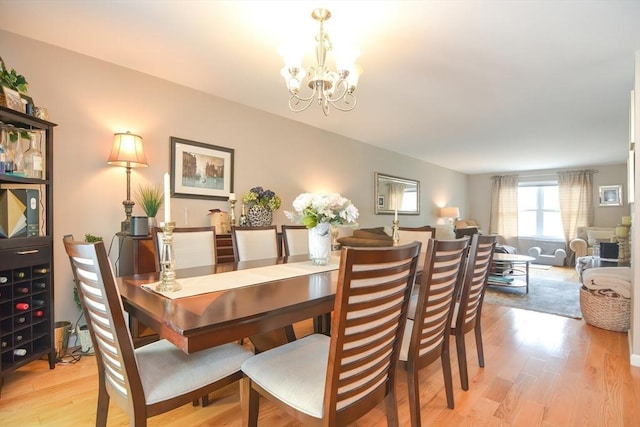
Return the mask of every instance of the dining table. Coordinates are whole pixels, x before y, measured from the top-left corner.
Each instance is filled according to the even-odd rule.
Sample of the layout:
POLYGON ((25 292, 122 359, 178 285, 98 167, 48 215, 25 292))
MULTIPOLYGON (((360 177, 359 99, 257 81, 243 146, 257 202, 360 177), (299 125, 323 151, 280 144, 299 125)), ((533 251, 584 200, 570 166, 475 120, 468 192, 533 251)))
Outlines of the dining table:
MULTIPOLYGON (((341 251, 334 251, 327 266, 312 266, 307 254, 257 260, 225 263, 175 270, 177 282, 195 281, 206 287, 205 291, 194 295, 182 296, 182 291, 178 291, 177 298, 166 292, 160 293, 154 290, 162 274, 155 272, 118 277, 117 282, 125 310, 132 316, 188 354, 223 344, 266 334, 304 320, 313 319, 314 332, 329 335, 338 279, 341 251), (252 274, 254 279, 251 284, 243 286, 224 286, 225 282, 236 282, 231 274, 244 271, 252 274), (293 277, 274 277, 272 269, 285 264, 304 272, 293 277), (216 286, 209 288, 210 282, 217 282, 216 286)), ((420 283, 425 256, 422 252, 418 261, 415 283, 420 283)))
POLYGON ((186 282, 194 278, 204 284, 214 276, 232 279, 231 275, 224 276, 220 274, 248 270, 260 272, 273 266, 292 263, 307 268, 308 274, 275 279, 269 274, 255 280, 250 285, 219 289, 177 298, 168 297, 154 290, 161 277, 159 272, 117 277, 117 282, 125 310, 158 334, 189 354, 211 347, 267 332, 308 319, 318 319, 314 323, 315 332, 329 333, 329 313, 333 311, 338 276, 339 256, 338 252, 333 254, 329 265, 315 271, 306 255, 300 255, 250 261, 227 263, 176 270, 176 280, 186 282))

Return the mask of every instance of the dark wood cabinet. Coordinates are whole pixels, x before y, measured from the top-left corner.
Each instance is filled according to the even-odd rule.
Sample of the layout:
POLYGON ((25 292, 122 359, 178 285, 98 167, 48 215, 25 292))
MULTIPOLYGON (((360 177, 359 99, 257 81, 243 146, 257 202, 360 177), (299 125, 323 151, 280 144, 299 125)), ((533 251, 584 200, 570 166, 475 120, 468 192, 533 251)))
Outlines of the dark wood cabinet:
MULTIPOLYGON (((47 357, 50 369, 54 369, 56 361, 54 330, 53 236, 53 129, 55 124, 0 106, 0 126, 19 138, 27 131, 38 131, 43 136, 40 140, 40 149, 43 154, 43 179, 28 178, 15 174, 0 174, 0 215, 1 223, 0 249, 0 388, 5 375, 33 361, 47 357), (25 232, 14 233, 21 221, 25 224, 25 232)), ((25 139, 18 139, 19 142, 7 142, 13 144, 21 143, 26 151, 27 147, 25 139)))

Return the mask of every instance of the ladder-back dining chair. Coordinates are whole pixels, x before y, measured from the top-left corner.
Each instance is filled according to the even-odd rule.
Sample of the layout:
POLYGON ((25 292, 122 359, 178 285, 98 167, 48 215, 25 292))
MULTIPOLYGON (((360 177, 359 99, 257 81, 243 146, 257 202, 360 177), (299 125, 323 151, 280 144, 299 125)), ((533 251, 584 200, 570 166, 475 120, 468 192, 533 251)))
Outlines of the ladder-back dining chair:
POLYGON ((421 426, 420 408, 419 371, 438 359, 441 360, 447 404, 448 408, 453 408, 454 404, 449 345, 450 329, 457 295, 461 287, 469 244, 469 240, 466 238, 457 240, 441 240, 431 239, 428 243, 420 286, 417 294, 411 297, 415 300, 415 311, 408 321, 404 333, 400 358, 400 364, 407 372, 408 393, 411 423, 412 427, 421 426))
POLYGON ((234 255, 236 262, 255 260, 259 259, 276 258, 281 256, 280 244, 279 243, 276 225, 271 226, 253 227, 232 227, 231 233, 234 255))
MULTIPOLYGON (((216 231, 214 226, 205 226, 203 227, 176 227, 173 231, 172 249, 174 254, 175 268, 178 269, 212 265, 216 264, 216 231)), ((154 241, 157 256, 156 260, 159 267, 162 247, 163 230, 159 227, 152 228, 152 237, 154 241)))
POLYGON ((313 334, 299 340, 257 355, 245 361, 241 367, 245 375, 241 384, 241 401, 244 425, 256 426, 259 409, 259 395, 263 395, 306 425, 343 426, 355 421, 381 402, 385 402, 388 425, 398 426, 397 403, 395 397, 395 372, 402 334, 406 320, 406 310, 419 255, 419 243, 401 246, 381 248, 362 248, 346 247, 342 248, 331 335, 313 334))
POLYGON ((103 242, 89 243, 74 241, 71 236, 65 236, 63 242, 70 261, 85 317, 95 349, 99 381, 96 426, 106 426, 110 399, 130 417, 130 425, 146 426, 148 418, 181 406, 239 380, 242 376, 240 364, 253 354, 238 344, 230 343, 188 355, 165 339, 134 349, 125 320, 123 305, 103 242))
POLYGON ((484 358, 481 325, 481 311, 494 251, 498 236, 494 235, 481 235, 475 234, 472 239, 465 276, 460 298, 456 305, 450 333, 455 336, 457 354, 462 390, 468 390, 469 386, 465 339, 465 335, 473 329, 475 337, 479 366, 484 368, 484 358))
POLYGON ((299 255, 308 253, 309 246, 308 245, 308 238, 309 230, 306 226, 298 225, 282 225, 282 238, 285 256, 299 255))

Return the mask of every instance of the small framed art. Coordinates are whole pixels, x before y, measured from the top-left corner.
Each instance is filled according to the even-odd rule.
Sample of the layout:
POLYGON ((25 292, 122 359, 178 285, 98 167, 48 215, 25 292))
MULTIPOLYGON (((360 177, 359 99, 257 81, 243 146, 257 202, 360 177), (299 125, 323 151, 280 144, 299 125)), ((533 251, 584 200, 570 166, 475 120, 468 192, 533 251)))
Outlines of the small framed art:
POLYGON ((4 86, 1 87, 3 91, 5 100, 5 106, 13 110, 25 113, 25 105, 19 92, 4 86))
POLYGON ((611 185, 609 186, 599 186, 599 192, 600 206, 623 206, 622 197, 622 185, 611 185))

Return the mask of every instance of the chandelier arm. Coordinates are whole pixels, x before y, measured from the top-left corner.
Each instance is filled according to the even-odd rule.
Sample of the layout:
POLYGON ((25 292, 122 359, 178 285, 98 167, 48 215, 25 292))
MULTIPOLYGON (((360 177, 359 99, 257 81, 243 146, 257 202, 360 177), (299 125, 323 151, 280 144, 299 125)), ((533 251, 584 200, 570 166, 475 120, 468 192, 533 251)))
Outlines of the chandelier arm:
POLYGON ((289 99, 289 107, 291 111, 296 112, 300 112, 304 111, 310 107, 313 103, 313 96, 309 98, 305 99, 302 99, 296 96, 291 96, 289 99), (302 104, 303 106, 299 108, 298 109, 295 105, 298 104, 302 104))
POLYGON ((350 106, 348 107, 342 107, 341 105, 336 102, 330 100, 331 105, 335 108, 341 111, 346 112, 353 110, 356 107, 357 103, 357 98, 352 94, 347 94, 342 101, 346 104, 350 104, 350 106), (352 104, 351 104, 345 100, 350 99, 352 100, 352 104))

